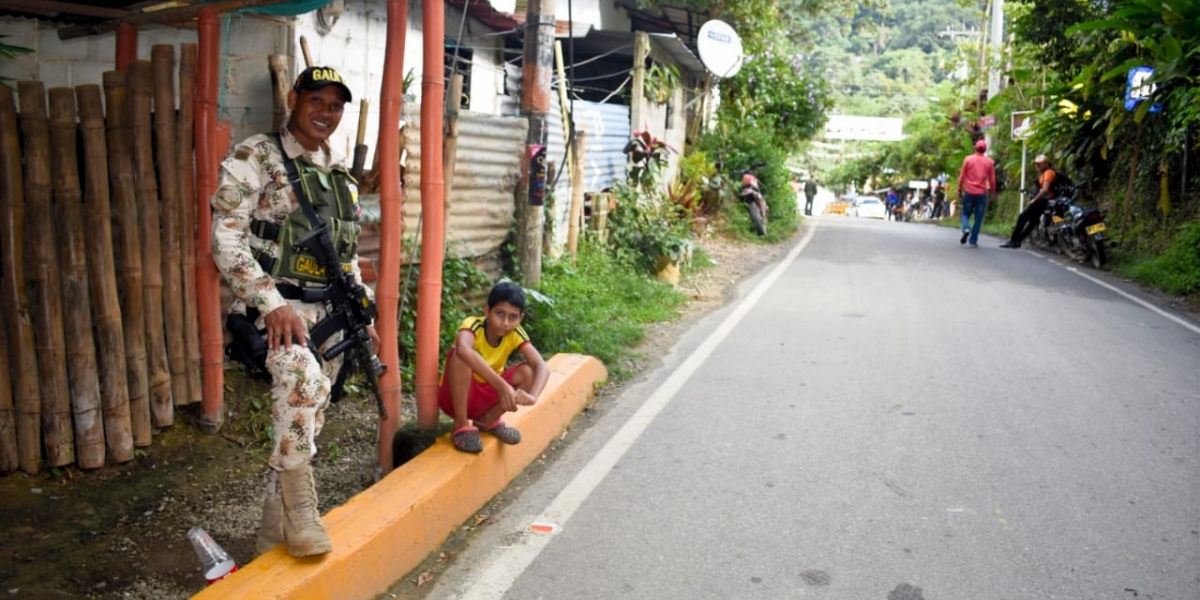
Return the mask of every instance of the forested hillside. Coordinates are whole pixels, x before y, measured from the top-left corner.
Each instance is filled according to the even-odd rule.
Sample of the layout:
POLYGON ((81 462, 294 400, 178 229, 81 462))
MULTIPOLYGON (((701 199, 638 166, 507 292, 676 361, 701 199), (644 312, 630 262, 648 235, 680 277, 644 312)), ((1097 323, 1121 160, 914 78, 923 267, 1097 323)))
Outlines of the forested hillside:
POLYGON ((977 48, 979 31, 983 21, 983 6, 981 2, 971 2, 965 5, 957 0, 891 0, 881 7, 863 6, 851 15, 824 15, 801 20, 798 36, 811 49, 806 57, 826 78, 833 94, 834 110, 842 114, 870 116, 909 117, 939 97, 938 86, 967 75, 968 57, 960 41, 974 41, 973 47, 977 48))

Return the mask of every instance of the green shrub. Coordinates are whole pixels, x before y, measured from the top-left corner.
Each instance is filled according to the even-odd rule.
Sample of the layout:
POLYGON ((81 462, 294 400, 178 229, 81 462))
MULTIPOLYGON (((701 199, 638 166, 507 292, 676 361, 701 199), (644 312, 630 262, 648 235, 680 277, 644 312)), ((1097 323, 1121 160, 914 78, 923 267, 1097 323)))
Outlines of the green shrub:
MULTIPOLYGON (((468 298, 485 297, 493 282, 488 275, 476 267, 472 260, 447 254, 442 267, 442 286, 439 340, 439 354, 449 349, 459 326, 466 317, 475 314, 482 314, 483 306, 469 302, 468 298)), ((398 345, 401 380, 405 390, 412 391, 415 375, 417 290, 421 264, 411 264, 401 267, 401 301, 399 319, 399 340, 398 345)), ((411 244, 406 240, 405 256, 410 256, 411 244)))
MULTIPOLYGON (((748 128, 740 129, 721 127, 702 136, 696 146, 721 165, 720 174, 726 175, 728 184, 736 190, 740 188, 742 172, 750 171, 758 178, 761 190, 768 204, 768 241, 776 241, 795 232, 797 211, 796 196, 790 185, 791 176, 785 165, 786 153, 772 142, 774 134, 761 128, 748 128)), ((740 237, 751 238, 749 219, 741 202, 726 202, 724 208, 735 233, 740 237)))
POLYGON ((1200 293, 1200 222, 1194 222, 1176 234, 1166 249, 1150 260, 1138 264, 1131 268, 1133 278, 1141 283, 1158 287, 1171 294, 1189 294, 1200 293))
POLYGON ((629 356, 629 349, 645 338, 644 324, 668 320, 678 315, 676 309, 685 303, 686 297, 669 285, 655 280, 641 271, 635 271, 608 252, 589 235, 581 240, 576 262, 572 264, 568 258, 549 259, 544 263, 540 293, 530 295, 523 325, 542 354, 547 357, 558 352, 581 353, 594 356, 606 364, 613 379, 618 380, 629 374, 620 361, 629 356))

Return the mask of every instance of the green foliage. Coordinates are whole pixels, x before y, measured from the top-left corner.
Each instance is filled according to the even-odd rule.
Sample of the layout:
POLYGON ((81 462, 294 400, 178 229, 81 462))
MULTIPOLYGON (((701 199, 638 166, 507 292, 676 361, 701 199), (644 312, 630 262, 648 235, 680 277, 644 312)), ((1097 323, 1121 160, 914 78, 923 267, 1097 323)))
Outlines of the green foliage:
POLYGON ((692 244, 687 222, 691 215, 690 206, 675 204, 660 182, 671 148, 646 132, 635 132, 624 150, 628 158, 628 177, 626 182, 619 182, 612 187, 617 207, 609 213, 607 228, 610 248, 617 259, 633 266, 646 273, 653 272, 658 257, 665 256, 677 261, 682 259, 692 244))
MULTIPOLYGON (((753 172, 760 182, 760 190, 767 201, 769 214, 767 240, 774 241, 793 234, 796 228, 796 197, 789 184, 792 176, 785 166, 787 157, 783 150, 772 143, 773 136, 770 132, 759 129, 731 127, 727 124, 722 124, 714 130, 703 135, 696 143, 696 147, 721 163, 720 173, 724 174, 729 189, 735 194, 743 172, 753 172)), ((749 219, 741 202, 724 202, 726 212, 733 221, 733 230, 740 235, 750 231, 749 219)))
MULTIPOLYGON (((6 44, 0 41, 0 58, 7 59, 14 59, 23 54, 28 54, 34 51, 30 48, 6 44)), ((0 76, 0 82, 11 80, 11 78, 0 76)), ((0 39, 12 36, 4 35, 0 35, 0 39)))
POLYGON ((722 82, 722 102, 718 111, 718 121, 743 129, 751 128, 771 133, 769 143, 787 150, 794 150, 800 142, 813 138, 825 124, 827 111, 831 106, 828 87, 824 79, 805 69, 791 58, 792 47, 782 43, 776 52, 751 58, 734 77, 722 82))
MULTIPOLYGON (((470 303, 469 298, 485 297, 492 284, 492 280, 469 259, 457 257, 448 254, 442 265, 442 277, 441 312, 439 338, 439 349, 447 349, 451 346, 458 327, 466 317, 481 313, 483 305, 470 303)), ((420 278, 421 264, 411 263, 402 269, 401 308, 399 319, 399 355, 401 379, 406 388, 411 388, 415 378, 417 299, 417 283, 420 278)), ((405 256, 411 256, 411 242, 406 240, 405 256)))
POLYGON ((687 221, 681 215, 682 211, 659 193, 650 193, 619 181, 612 189, 616 200, 616 208, 609 213, 607 227, 609 244, 616 259, 632 266, 642 273, 654 273, 656 257, 665 256, 677 261, 682 258, 691 244, 687 221))
POLYGON ((605 363, 614 379, 623 379, 629 372, 620 363, 628 357, 630 349, 645 337, 644 324, 668 320, 675 317, 677 308, 684 304, 686 297, 667 284, 654 280, 642 270, 630 271, 628 264, 615 257, 591 236, 582 237, 576 261, 573 265, 567 258, 548 259, 544 265, 540 296, 531 295, 524 326, 544 357, 560 352, 585 353, 596 357, 605 363))
POLYGON ((1034 58, 1038 63, 1051 67, 1062 74, 1067 81, 1078 74, 1080 67, 1088 63, 1094 50, 1087 45, 1081 36, 1069 29, 1073 25, 1096 18, 1099 14, 1093 2, 1086 0, 1033 0, 1028 3, 1028 9, 1017 11, 1013 23, 1014 36, 1031 50, 1034 58))
POLYGON ((679 69, 674 65, 664 65, 655 62, 648 70, 644 82, 644 97, 658 104, 665 104, 678 88, 680 82, 679 69))
POLYGON ((1185 228, 1181 228, 1164 251, 1145 262, 1141 262, 1131 269, 1134 279, 1144 284, 1158 287, 1172 294, 1200 294, 1200 222, 1194 222, 1185 228))

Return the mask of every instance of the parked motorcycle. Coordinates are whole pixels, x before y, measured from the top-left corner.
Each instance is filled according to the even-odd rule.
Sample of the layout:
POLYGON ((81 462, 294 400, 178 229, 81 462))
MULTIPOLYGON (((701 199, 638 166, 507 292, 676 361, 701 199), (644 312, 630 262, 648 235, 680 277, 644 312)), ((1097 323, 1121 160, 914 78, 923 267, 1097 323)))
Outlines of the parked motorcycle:
POLYGON ((739 196, 746 206, 752 223, 759 236, 766 236, 767 204, 761 192, 758 180, 752 172, 746 171, 742 177, 742 184, 739 196))
MULTIPOLYGON (((1058 230, 1064 221, 1067 210, 1071 203, 1071 198, 1065 196, 1048 200, 1046 207, 1038 221, 1037 227, 1030 236, 1035 246, 1041 249, 1059 252, 1057 237, 1058 230)), ((1038 189, 1035 188, 1022 192, 1031 199, 1037 194, 1038 189)))
POLYGON ((1102 268, 1107 260, 1107 249, 1110 243, 1105 233, 1106 229, 1103 213, 1095 206, 1082 207, 1075 201, 1078 191, 1087 183, 1082 183, 1072 187, 1070 193, 1066 195, 1067 206, 1063 219, 1056 230, 1056 241, 1061 252, 1072 260, 1079 262, 1089 262, 1097 269, 1102 268))

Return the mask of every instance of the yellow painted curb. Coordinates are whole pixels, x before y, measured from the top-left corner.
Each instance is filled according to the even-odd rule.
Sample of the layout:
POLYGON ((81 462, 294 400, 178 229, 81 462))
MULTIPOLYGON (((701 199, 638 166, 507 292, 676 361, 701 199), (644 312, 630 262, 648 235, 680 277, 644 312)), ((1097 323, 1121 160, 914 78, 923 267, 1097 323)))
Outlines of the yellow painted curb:
POLYGON ((369 600, 381 594, 420 563, 456 529, 502 489, 544 451, 594 395, 595 385, 608 377, 605 367, 594 357, 561 353, 549 359, 550 378, 537 404, 506 417, 505 421, 521 430, 522 443, 507 447, 491 436, 484 436, 484 451, 476 456, 455 450, 446 435, 440 437, 434 445, 369 488, 322 517, 333 543, 334 552, 311 559, 291 558, 282 544, 194 596, 193 600, 243 599, 308 600, 369 600))

